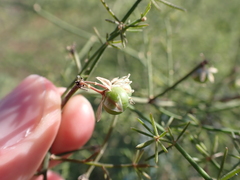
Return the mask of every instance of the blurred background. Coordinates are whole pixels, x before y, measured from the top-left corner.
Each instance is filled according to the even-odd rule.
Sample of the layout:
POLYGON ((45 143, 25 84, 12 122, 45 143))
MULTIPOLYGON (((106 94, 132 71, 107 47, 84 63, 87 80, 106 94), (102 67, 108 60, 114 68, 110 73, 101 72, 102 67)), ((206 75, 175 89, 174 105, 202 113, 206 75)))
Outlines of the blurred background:
MULTIPOLYGON (((94 71, 88 79, 96 82, 95 76, 104 77, 110 79, 123 76, 131 73, 132 86, 135 91, 134 96, 144 98, 148 97, 149 90, 148 75, 149 71, 146 59, 147 55, 151 55, 153 95, 158 94, 185 75, 203 60, 199 53, 204 54, 212 66, 218 69, 218 73, 214 74, 216 82, 200 84, 190 78, 180 84, 176 89, 160 98, 163 102, 162 106, 170 111, 182 116, 189 112, 196 112, 196 116, 202 123, 217 127, 240 128, 239 121, 239 100, 240 77, 239 73, 240 59, 240 13, 238 0, 220 2, 216 0, 208 1, 195 1, 171 0, 171 2, 185 8, 186 12, 179 11, 159 3, 160 11, 153 6, 148 15, 146 23, 150 25, 141 32, 127 32, 128 43, 126 48, 121 50, 113 48, 108 48, 94 71), (213 112, 205 112, 209 108, 213 108, 213 112), (171 107, 167 107, 170 101, 171 107)), ((76 49, 79 53, 82 64, 101 44, 96 36, 95 27, 104 41, 107 33, 111 33, 116 25, 106 22, 105 19, 112 19, 100 1, 68 0, 35 1, 23 0, 0 0, 0 97, 3 97, 27 76, 31 74, 38 74, 49 79, 58 86, 68 86, 75 78, 78 70, 65 47, 76 43, 76 49), (37 12, 40 7, 43 11, 37 12)), ((117 164, 124 163, 130 163, 136 151, 134 146, 146 140, 128 127, 138 127, 137 115, 128 110, 119 117, 119 121, 108 147, 101 162, 117 164)), ((171 151, 166 155, 160 155, 158 167, 147 170, 152 179, 200 179, 198 174, 190 168, 189 164, 177 151, 171 151)), ((88 166, 70 163, 64 163, 55 169, 68 180, 75 179, 81 174, 85 172, 88 166)), ((96 124, 96 129, 93 136, 88 145, 101 145, 108 129, 106 125, 111 116, 104 112, 102 120, 96 124)), ((135 0, 119 0, 111 1, 106 1, 117 17, 121 19, 133 4, 135 0)), ((109 169, 111 179, 137 179, 133 168, 109 169)), ((150 112, 159 123, 164 120, 165 116, 153 109, 147 104, 140 104, 136 103, 134 107, 148 117, 150 112)), ((219 133, 220 150, 227 146, 232 147, 231 136, 219 133)), ((139 17, 149 1, 144 0, 129 18, 132 21, 139 17)), ((201 137, 209 148, 216 133, 202 132, 201 137)), ((101 168, 96 168, 92 175, 92 179, 103 179, 103 172, 101 168)), ((86 94, 96 110, 101 98, 86 94)), ((91 153, 87 151, 83 151, 72 156, 76 158, 87 158, 91 153)), ((196 152, 189 144, 189 137, 185 136, 186 149, 190 152, 196 152)), ((146 157, 153 154, 154 149, 148 148, 146 157)), ((209 167, 212 175, 218 173, 209 167)), ((149 160, 150 164, 155 162, 149 160)), ((207 163, 202 166, 207 167, 207 163)))

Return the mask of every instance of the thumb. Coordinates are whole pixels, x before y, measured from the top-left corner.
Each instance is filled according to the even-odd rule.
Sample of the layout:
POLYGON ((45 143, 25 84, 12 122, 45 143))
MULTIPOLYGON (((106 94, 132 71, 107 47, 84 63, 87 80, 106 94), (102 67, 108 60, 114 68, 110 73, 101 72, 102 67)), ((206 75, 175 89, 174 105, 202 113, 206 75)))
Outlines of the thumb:
POLYGON ((59 127, 61 116, 60 104, 61 102, 60 96, 55 86, 51 82, 44 78, 36 75, 31 75, 24 80, 8 95, 0 101, 0 175, 0 179, 15 180, 26 179, 30 179, 39 167, 46 153, 49 149, 57 133, 59 127))

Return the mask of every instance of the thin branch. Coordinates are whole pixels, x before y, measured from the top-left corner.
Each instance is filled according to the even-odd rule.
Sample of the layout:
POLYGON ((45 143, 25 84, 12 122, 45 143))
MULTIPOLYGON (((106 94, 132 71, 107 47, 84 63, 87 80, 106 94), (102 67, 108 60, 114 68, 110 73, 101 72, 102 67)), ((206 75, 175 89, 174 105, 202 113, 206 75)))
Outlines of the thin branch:
POLYGON ((171 86, 166 89, 161 93, 150 99, 149 98, 149 102, 150 104, 154 103, 154 102, 158 97, 162 96, 169 91, 173 89, 179 84, 183 81, 187 79, 191 74, 201 67, 202 67, 208 63, 208 62, 209 61, 205 60, 203 61, 194 68, 187 74, 182 78, 175 83, 171 86))
POLYGON ((107 134, 105 138, 101 148, 98 154, 93 163, 95 163, 95 165, 92 164, 89 168, 85 174, 85 175, 88 179, 90 176, 90 175, 95 167, 96 163, 98 163, 98 162, 103 155, 105 151, 108 144, 109 139, 117 122, 118 116, 114 116, 114 119, 112 120, 112 124, 111 124, 107 134))

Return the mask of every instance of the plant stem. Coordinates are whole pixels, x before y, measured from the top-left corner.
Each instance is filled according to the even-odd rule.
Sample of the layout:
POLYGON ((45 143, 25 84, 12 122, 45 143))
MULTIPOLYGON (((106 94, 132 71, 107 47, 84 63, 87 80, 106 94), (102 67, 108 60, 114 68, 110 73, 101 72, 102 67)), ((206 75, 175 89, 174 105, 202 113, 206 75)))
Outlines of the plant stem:
POLYGON ((79 88, 79 86, 78 88, 76 84, 69 92, 68 90, 66 96, 64 96, 63 100, 62 98, 61 109, 63 109, 67 102, 72 96, 79 88))
POLYGON ((221 178, 218 180, 228 180, 233 177, 238 175, 239 172, 240 174, 240 168, 239 167, 231 171, 226 174, 221 178))
POLYGON ((152 87, 153 81, 153 77, 152 79, 153 75, 152 77, 153 74, 152 69, 152 65, 151 52, 147 52, 147 59, 146 57, 147 61, 147 65, 148 77, 148 97, 151 98, 153 97, 153 85, 152 87))
MULTIPOLYGON (((101 148, 97 156, 94 161, 94 163, 97 163, 103 155, 105 151, 108 144, 109 139, 115 126, 117 122, 118 116, 114 116, 114 119, 113 119, 107 134, 105 138, 101 148)), ((90 175, 95 167, 93 164, 92 167, 91 165, 85 174, 85 175, 88 179, 90 176, 90 175)))
POLYGON ((102 3, 107 10, 114 19, 118 22, 119 22, 119 20, 115 15, 113 12, 105 2, 104 0, 101 0, 102 3))
POLYGON ((218 178, 216 179, 220 179, 221 174, 224 168, 224 166, 226 159, 228 151, 228 149, 226 146, 224 154, 220 168, 218 175, 218 178))
POLYGON ((121 21, 122 22, 124 23, 136 8, 138 5, 142 0, 137 0, 133 5, 131 8, 126 14, 121 21))
POLYGON ((67 31, 74 34, 78 35, 80 37, 85 38, 89 38, 93 35, 92 34, 76 27, 63 21, 50 13, 42 9, 40 5, 39 4, 35 4, 34 3, 33 8, 37 14, 38 13, 41 16, 46 19, 50 22, 67 31))
MULTIPOLYGON (((76 159, 64 158, 57 156, 53 156, 51 160, 58 161, 66 162, 79 163, 89 165, 96 167, 113 168, 121 168, 132 167, 136 168, 137 167, 141 168, 152 167, 157 167, 152 165, 146 164, 139 164, 135 163, 123 164, 111 164, 101 163, 94 161, 95 162, 91 161, 78 160, 76 159)), ((86 173, 85 176, 86 178, 86 173)))
POLYGON ((165 24, 167 33, 166 37, 167 35, 166 42, 167 40, 166 45, 166 52, 168 68, 168 80, 169 78, 168 85, 170 86, 172 84, 173 80, 174 71, 173 66, 172 49, 172 29, 171 24, 169 19, 168 18, 165 20, 165 24))
MULTIPOLYGON (((106 48, 107 46, 108 45, 104 44, 90 57, 92 58, 89 58, 88 62, 84 65, 83 69, 80 71, 78 75, 85 74, 83 75, 87 75, 88 74, 84 73, 83 74, 84 70, 86 70, 92 60, 97 56, 100 57, 98 56, 100 52, 104 53, 103 52, 106 48)), ((68 87, 66 91, 63 93, 62 97, 62 101, 66 101, 66 103, 69 98, 67 100, 63 100, 68 96, 68 93, 72 90, 70 89, 74 88, 75 82, 75 78, 68 87)), ((90 68, 89 72, 91 72, 93 68, 94 67, 90 68)), ((76 91, 72 94, 70 95, 73 95, 76 91)), ((99 59, 95 60, 96 61, 99 59)))
POLYGON ((176 148, 186 159, 193 167, 205 180, 213 180, 213 178, 212 178, 199 166, 187 152, 177 143, 176 142, 174 146, 176 147, 176 148))
MULTIPOLYGON (((200 127, 204 129, 206 129, 204 130, 219 132, 231 134, 234 133, 236 135, 240 135, 240 130, 233 129, 229 128, 216 128, 212 126, 207 125, 203 125, 203 126, 200 127)), ((197 125, 191 124, 191 125, 199 127, 199 125, 197 125)))
MULTIPOLYGON (((111 42, 115 38, 120 35, 118 28, 114 28, 116 29, 110 34, 110 36, 105 43, 101 45, 97 51, 92 55, 82 69, 78 74, 79 75, 84 76, 89 76, 90 73, 92 73, 104 51, 105 51, 108 46, 109 42, 111 42)), ((74 79, 68 87, 67 90, 63 93, 62 98, 62 102, 64 102, 64 105, 61 106, 64 107, 64 106, 71 96, 72 95, 76 92, 74 85, 75 81, 74 79), (70 90, 73 88, 74 88, 74 90, 70 90)), ((126 14, 122 20, 122 22, 125 22, 127 19, 132 13, 136 8, 141 1, 142 0, 137 0, 126 14)), ((127 29, 129 26, 125 28, 127 29)))
POLYGON ((185 80, 194 72, 199 68, 202 67, 208 63, 208 62, 209 61, 205 60, 203 61, 194 68, 187 74, 182 78, 175 83, 171 86, 166 89, 161 93, 150 99, 149 98, 149 102, 150 104, 154 103, 154 102, 158 97, 162 96, 169 91, 173 89, 179 84, 183 81, 185 80))

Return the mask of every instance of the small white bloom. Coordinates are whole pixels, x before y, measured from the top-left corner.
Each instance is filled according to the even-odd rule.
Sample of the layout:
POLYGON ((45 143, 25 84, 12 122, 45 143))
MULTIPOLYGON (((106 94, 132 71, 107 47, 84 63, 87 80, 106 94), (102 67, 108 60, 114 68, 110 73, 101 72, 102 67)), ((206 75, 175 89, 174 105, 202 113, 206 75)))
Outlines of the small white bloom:
POLYGON ((107 79, 100 77, 96 77, 96 79, 97 79, 105 86, 106 86, 107 89, 111 91, 111 89, 112 83, 107 79))
POLYGON ((209 81, 213 83, 214 82, 214 78, 213 74, 218 72, 218 70, 216 68, 212 67, 211 67, 207 69, 207 74, 209 81))
POLYGON ((130 74, 126 75, 128 76, 124 76, 120 78, 118 77, 114 78, 110 81, 107 79, 100 77, 96 77, 103 85, 107 87, 110 92, 111 90, 112 87, 117 87, 117 86, 121 87, 130 95, 135 91, 133 90, 132 90, 131 86, 129 85, 133 82, 129 80, 130 74))
POLYGON ((212 67, 208 68, 204 67, 202 67, 198 69, 192 74, 192 77, 197 81, 203 83, 207 81, 208 80, 213 83, 214 82, 214 78, 213 74, 218 72, 218 70, 216 68, 212 67))

